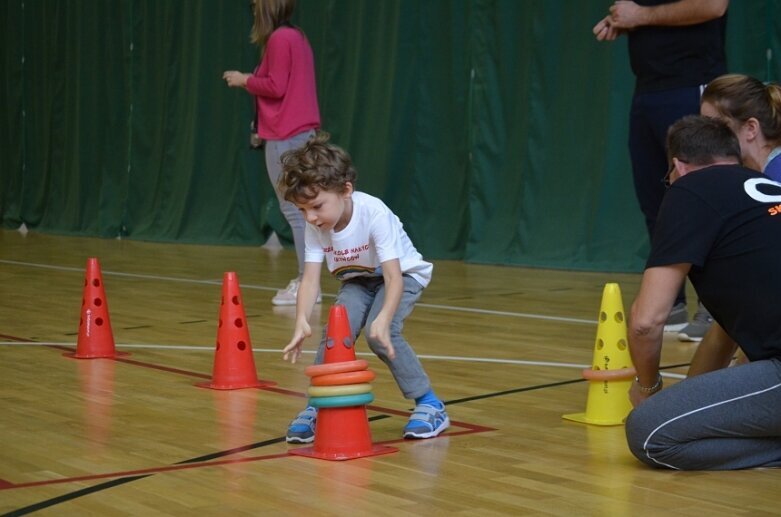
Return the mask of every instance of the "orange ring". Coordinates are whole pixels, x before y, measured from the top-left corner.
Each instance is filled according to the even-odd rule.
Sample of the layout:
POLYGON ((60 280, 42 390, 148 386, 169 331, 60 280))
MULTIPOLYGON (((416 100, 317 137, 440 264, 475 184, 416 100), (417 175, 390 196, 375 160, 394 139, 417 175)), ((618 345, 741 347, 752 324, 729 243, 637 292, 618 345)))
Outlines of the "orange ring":
POLYGON ((316 386, 330 386, 350 384, 355 384, 371 382, 376 376, 375 372, 371 370, 362 370, 360 371, 356 371, 318 376, 311 379, 311 385, 316 386))
POLYGON ((588 380, 608 381, 630 379, 636 375, 636 370, 632 367, 615 370, 595 370, 591 368, 587 368, 582 371, 583 377, 588 380))
POLYGON ((368 368, 368 362, 362 359, 360 360, 347 361, 332 363, 327 363, 307 366, 305 370, 305 374, 310 377, 356 371, 365 370, 368 368))

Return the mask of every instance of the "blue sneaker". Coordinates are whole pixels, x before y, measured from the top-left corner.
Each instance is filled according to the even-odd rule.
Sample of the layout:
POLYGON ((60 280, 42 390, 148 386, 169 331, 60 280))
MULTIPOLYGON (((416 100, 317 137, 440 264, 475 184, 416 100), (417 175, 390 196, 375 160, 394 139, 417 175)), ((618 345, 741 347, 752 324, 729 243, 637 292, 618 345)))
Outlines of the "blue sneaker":
POLYGON ((301 411, 297 416, 290 424, 287 431, 286 438, 286 443, 303 444, 310 443, 314 441, 315 430, 317 413, 317 409, 309 405, 305 410, 301 411))
POLYGON ((413 412, 410 416, 407 424, 404 429, 403 434, 403 438, 414 438, 419 439, 435 437, 449 427, 450 421, 446 412, 444 406, 440 409, 428 404, 418 404, 413 412))

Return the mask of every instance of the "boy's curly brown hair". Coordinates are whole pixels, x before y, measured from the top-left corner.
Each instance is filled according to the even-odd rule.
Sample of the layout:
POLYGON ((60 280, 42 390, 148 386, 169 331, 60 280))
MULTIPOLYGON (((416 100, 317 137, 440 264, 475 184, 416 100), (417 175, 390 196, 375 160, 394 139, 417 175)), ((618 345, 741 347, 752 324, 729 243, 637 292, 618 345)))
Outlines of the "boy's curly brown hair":
POLYGON ((327 132, 319 132, 301 148, 286 152, 281 156, 282 172, 277 185, 285 200, 292 202, 299 200, 309 200, 315 198, 320 191, 344 192, 349 181, 354 187, 356 180, 356 172, 352 165, 352 161, 348 153, 339 147, 328 143, 330 136, 327 132))

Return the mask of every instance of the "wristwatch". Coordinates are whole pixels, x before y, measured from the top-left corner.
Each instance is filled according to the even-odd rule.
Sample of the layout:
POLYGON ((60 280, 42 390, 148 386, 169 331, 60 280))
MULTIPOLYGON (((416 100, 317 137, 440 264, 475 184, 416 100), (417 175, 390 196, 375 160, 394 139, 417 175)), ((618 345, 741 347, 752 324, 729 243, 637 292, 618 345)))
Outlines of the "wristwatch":
POLYGON ((635 376, 635 381, 642 392, 650 395, 655 393, 661 390, 663 386, 663 381, 662 377, 660 373, 658 373, 656 382, 652 386, 648 387, 644 386, 640 383, 639 377, 635 376))

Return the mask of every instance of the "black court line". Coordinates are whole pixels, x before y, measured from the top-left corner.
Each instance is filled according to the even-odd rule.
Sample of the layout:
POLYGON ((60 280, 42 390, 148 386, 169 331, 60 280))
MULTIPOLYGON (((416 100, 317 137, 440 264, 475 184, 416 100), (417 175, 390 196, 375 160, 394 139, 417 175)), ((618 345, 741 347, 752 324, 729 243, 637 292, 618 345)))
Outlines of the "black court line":
MULTIPOLYGON (((156 474, 146 474, 115 479, 86 488, 78 490, 20 508, 4 514, 0 517, 22 516, 88 495, 153 476, 156 474)), ((209 454, 175 463, 173 465, 181 465, 205 462, 243 452, 285 441, 285 436, 263 441, 236 448, 209 454)), ((390 418, 390 415, 378 415, 367 419, 373 421, 390 418)))
POLYGON ((580 379, 570 380, 540 385, 518 388, 480 395, 447 401, 446 405, 452 405, 471 401, 487 399, 505 395, 518 393, 546 388, 572 384, 587 381, 582 378, 580 379))
MULTIPOLYGON (((457 404, 477 400, 481 400, 505 395, 537 390, 540 389, 560 386, 582 382, 586 382, 586 379, 581 378, 581 379, 562 381, 552 383, 507 390, 464 398, 451 400, 445 403, 447 405, 457 404)), ((689 366, 690 363, 683 363, 679 364, 664 366, 660 366, 660 370, 672 369, 682 367, 689 366)))
POLYGON ((153 326, 149 325, 140 325, 138 326, 124 327, 121 329, 126 330, 131 330, 147 328, 151 328, 153 326))
POLYGON ((0 517, 9 517, 22 516, 65 502, 87 495, 137 480, 146 478, 152 476, 150 475, 136 476, 116 479, 97 485, 76 491, 30 505, 4 514, 0 517))
MULTIPOLYGON (((33 504, 2 515, 1 517, 21 516, 65 502, 131 482, 152 476, 156 474, 145 474, 145 475, 125 477, 111 480, 88 488, 82 489, 33 504)), ((583 382, 587 379, 581 379, 570 380, 507 390, 447 401, 443 401, 446 406, 450 406, 461 403, 492 398, 500 396, 583 382)), ((205 462, 235 454, 285 441, 285 437, 283 436, 223 451, 208 454, 175 463, 172 465, 184 465, 184 464, 205 462)), ((373 421, 390 418, 390 415, 384 414, 370 417, 368 421, 373 421)), ((661 367, 660 370, 688 366, 689 362, 661 367)))
POLYGON ((183 321, 178 323, 181 324, 188 324, 203 323, 208 321, 206 320, 200 319, 202 320, 183 321))
MULTIPOLYGON (((46 500, 15 510, 0 517, 21 516, 84 496, 89 495, 134 481, 150 477, 156 474, 147 474, 139 476, 133 476, 115 479, 85 489, 81 489, 46 500)), ((210 461, 238 453, 278 443, 285 442, 285 436, 276 438, 223 451, 208 454, 175 463, 177 465, 210 461)), ((526 387, 459 399, 443 401, 446 406, 450 406, 466 402, 485 399, 504 395, 581 382, 586 380, 579 379, 526 387)), ((375 421, 391 417, 390 415, 384 414, 370 417, 368 421, 375 421)))

